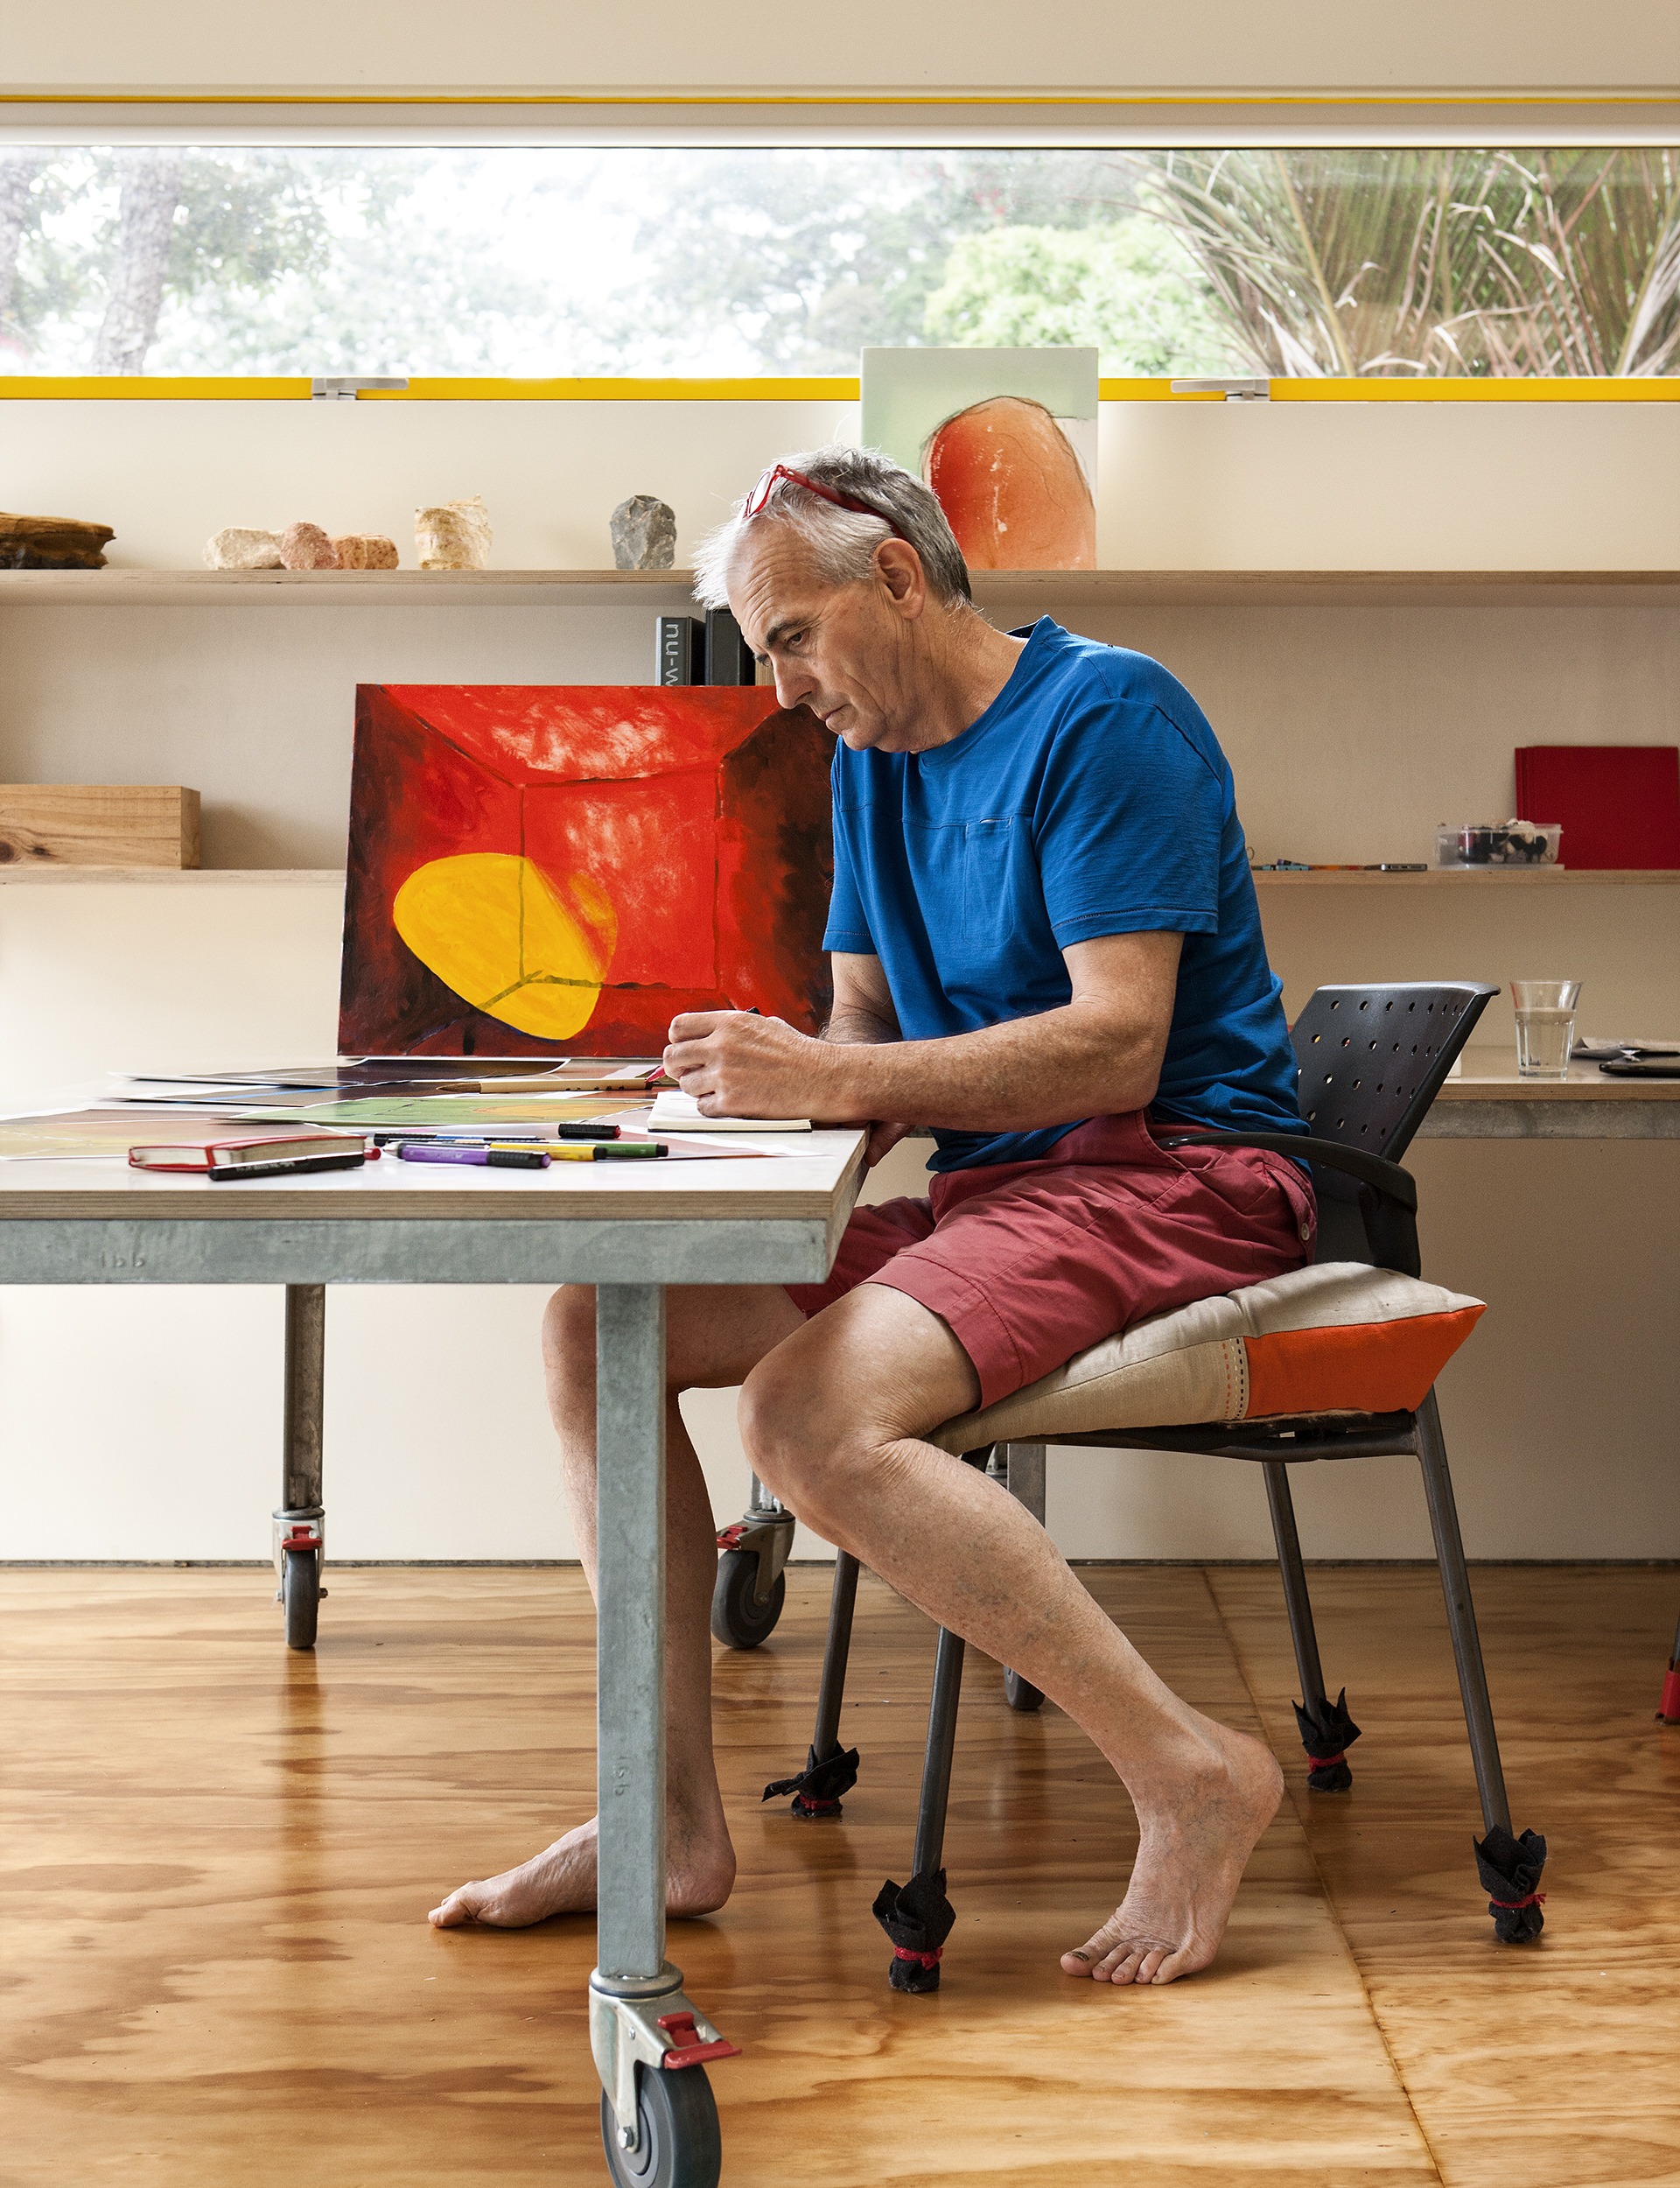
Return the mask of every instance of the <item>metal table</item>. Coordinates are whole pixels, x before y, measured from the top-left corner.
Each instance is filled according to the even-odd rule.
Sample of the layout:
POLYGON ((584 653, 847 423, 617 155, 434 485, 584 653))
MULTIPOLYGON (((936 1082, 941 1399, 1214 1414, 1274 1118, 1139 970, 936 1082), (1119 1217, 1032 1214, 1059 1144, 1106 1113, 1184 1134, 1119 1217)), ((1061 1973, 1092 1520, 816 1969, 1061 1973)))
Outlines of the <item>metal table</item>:
POLYGON ((599 1811, 598 1963, 590 1982, 591 2043, 603 2084, 603 2131, 610 2170, 622 2181, 664 2178, 676 2160, 684 2181, 716 2180, 717 2120, 704 2064, 732 2050, 682 1994, 681 1973, 665 1960, 664 1464, 664 1285, 812 1282, 827 1276, 863 1175, 864 1134, 844 1130, 780 1141, 774 1160, 710 1160, 632 1169, 559 1165, 546 1173, 476 1171, 378 1162, 358 1171, 225 1184, 74 1162, 10 1165, 0 1175, 0 1284, 278 1284, 288 1287, 286 1504, 319 1507, 323 1287, 330 1284, 587 1283, 596 1286, 598 1445, 598 1796, 599 1811))

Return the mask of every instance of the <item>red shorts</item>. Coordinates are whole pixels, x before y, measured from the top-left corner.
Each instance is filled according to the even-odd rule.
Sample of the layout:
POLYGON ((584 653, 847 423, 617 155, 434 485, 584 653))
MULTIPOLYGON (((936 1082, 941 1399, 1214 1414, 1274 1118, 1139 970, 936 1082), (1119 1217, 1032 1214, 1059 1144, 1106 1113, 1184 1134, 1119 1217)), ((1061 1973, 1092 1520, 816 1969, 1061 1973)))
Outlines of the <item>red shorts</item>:
POLYGON ((1031 1384, 1087 1347, 1151 1315, 1285 1273, 1308 1261, 1317 1221, 1310 1182, 1298 1164, 1266 1151, 1189 1147, 1169 1153, 1151 1134, 1172 1135, 1172 1124, 1136 1112, 1093 1119, 1064 1136, 1043 1159, 964 1168, 933 1176, 928 1199, 905 1198, 855 1209, 826 1283, 787 1287, 790 1298, 809 1317, 864 1281, 903 1291, 946 1321, 977 1371, 984 1406, 1031 1384))

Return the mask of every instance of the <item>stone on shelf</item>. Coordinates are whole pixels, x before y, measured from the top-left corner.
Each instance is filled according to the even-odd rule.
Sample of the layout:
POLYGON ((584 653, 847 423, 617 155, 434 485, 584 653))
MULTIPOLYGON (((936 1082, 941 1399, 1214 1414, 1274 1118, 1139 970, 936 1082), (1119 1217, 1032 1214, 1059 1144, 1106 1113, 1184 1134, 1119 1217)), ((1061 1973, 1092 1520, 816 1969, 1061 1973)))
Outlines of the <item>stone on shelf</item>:
POLYGON ((374 534, 351 534, 332 538, 331 543, 336 554, 338 567, 346 570, 394 570, 399 566, 399 554, 396 543, 388 536, 374 534))
POLYGON ((218 531, 206 544, 203 556, 206 566, 214 570, 248 570, 283 567, 280 535, 256 528, 229 527, 218 531))
POLYGON ((280 538, 280 556, 283 565, 289 570, 334 569, 340 565, 332 542, 321 527, 307 522, 298 522, 288 525, 280 538))
POLYGON ((416 510, 416 536, 419 564, 422 570, 470 571, 486 567, 492 540, 490 520, 481 495, 416 510))
POLYGON ((81 520, 0 513, 0 568, 52 570, 104 567, 103 546, 115 536, 110 526, 81 520))
POLYGON ((608 522, 616 569, 621 570, 667 570, 674 567, 676 529, 674 510, 654 496, 637 494, 616 507, 608 522))

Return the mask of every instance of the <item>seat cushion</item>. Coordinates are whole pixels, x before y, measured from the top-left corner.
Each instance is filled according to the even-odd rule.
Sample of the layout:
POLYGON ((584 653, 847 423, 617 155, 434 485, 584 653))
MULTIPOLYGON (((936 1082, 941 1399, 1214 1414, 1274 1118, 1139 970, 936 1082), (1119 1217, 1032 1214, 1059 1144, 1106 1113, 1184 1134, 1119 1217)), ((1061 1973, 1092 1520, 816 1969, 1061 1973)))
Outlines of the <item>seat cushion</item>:
POLYGON ((1152 1317, 1082 1351, 1042 1378, 987 1407, 948 1423, 928 1440, 953 1453, 998 1441, 1053 1441, 1059 1434, 1245 1420, 1284 1415, 1413 1411, 1485 1309, 1483 1301, 1358 1262, 1315 1266, 1152 1317))

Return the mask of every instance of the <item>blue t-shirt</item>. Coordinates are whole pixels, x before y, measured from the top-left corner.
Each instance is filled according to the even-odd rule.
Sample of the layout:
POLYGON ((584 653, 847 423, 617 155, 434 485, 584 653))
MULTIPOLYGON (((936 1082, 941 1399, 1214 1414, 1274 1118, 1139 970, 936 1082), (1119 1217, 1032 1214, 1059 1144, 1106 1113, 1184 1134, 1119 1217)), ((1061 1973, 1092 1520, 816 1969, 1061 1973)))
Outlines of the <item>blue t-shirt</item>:
MULTIPOLYGON (((1296 1069, 1276 979, 1268 964, 1229 768, 1207 720, 1184 686, 1149 657, 1074 636, 1046 617, 1032 627, 1004 691, 972 726, 947 745, 913 754, 836 747, 833 763, 835 878, 824 949, 878 957, 906 1041, 957 1035, 1067 1005, 1072 990, 1061 950, 1070 944, 1126 931, 1177 931, 1185 936, 1155 1112, 1225 1130, 1304 1131, 1296 1100, 1296 1069)), ((1040 1157, 1084 1119, 1032 1130, 993 1134, 936 1129, 935 1171, 1040 1157)))

